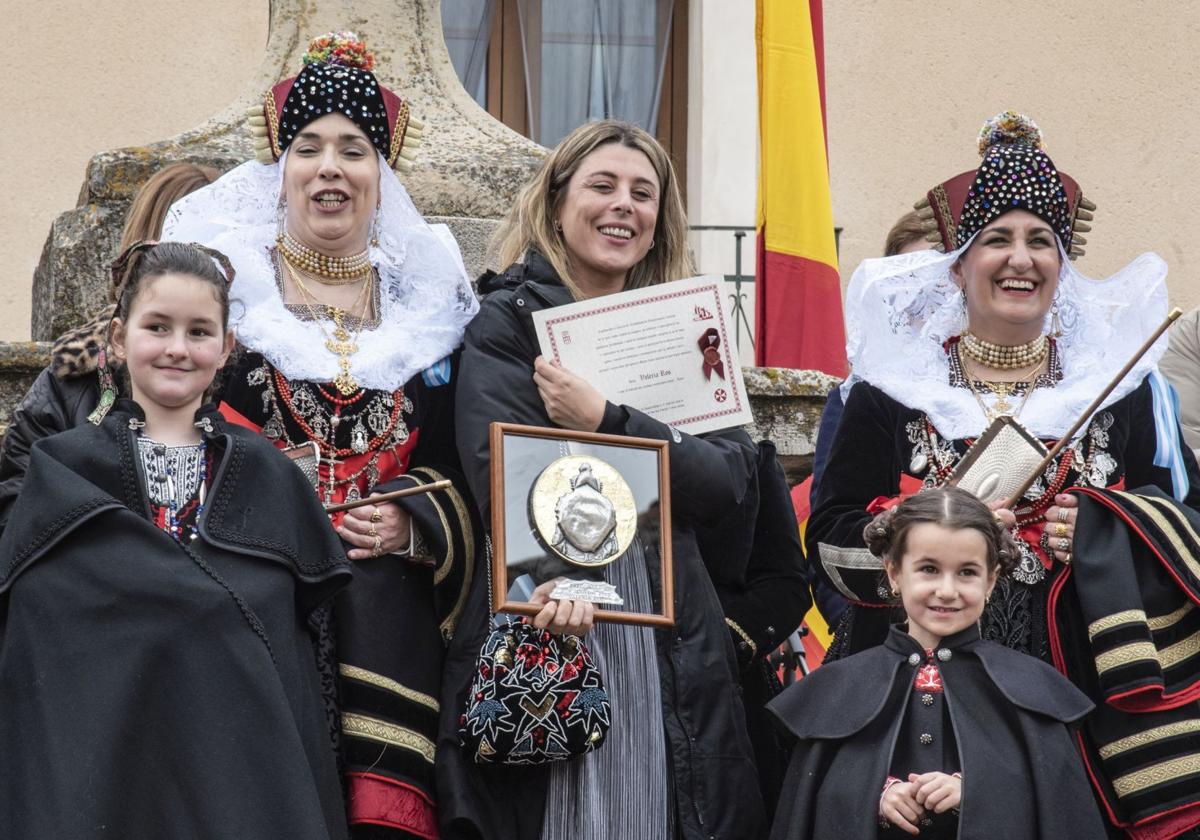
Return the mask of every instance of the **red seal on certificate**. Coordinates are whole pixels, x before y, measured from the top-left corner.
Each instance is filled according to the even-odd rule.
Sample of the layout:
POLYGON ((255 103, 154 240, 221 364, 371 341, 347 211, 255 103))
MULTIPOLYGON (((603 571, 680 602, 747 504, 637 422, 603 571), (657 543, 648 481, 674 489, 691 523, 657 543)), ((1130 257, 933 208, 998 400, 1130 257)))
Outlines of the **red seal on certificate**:
POLYGON ((698 344, 703 356, 703 370, 706 380, 710 379, 714 371, 721 379, 725 379, 724 367, 719 350, 721 340, 719 333, 715 328, 708 328, 699 340, 698 344))

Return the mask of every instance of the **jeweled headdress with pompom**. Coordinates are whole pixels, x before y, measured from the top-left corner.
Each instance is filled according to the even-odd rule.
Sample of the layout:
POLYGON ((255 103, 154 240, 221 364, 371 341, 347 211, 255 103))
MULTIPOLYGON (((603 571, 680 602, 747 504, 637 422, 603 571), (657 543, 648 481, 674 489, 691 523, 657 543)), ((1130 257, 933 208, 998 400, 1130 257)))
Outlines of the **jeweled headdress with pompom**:
POLYGON ((1051 225, 1071 259, 1083 254, 1086 241, 1079 233, 1089 231, 1095 205, 1084 198, 1080 187, 1071 177, 1058 171, 1044 150, 1042 133, 1032 119, 1015 111, 1004 111, 986 122, 979 133, 978 146, 983 160, 978 169, 962 173, 930 190, 916 206, 927 233, 927 239, 950 251, 962 246, 976 233, 999 216, 1013 209, 1025 209, 1051 225))
POLYGON ((342 113, 360 128, 393 168, 407 170, 416 156, 415 149, 420 145, 423 125, 411 116, 408 104, 378 82, 372 71, 376 58, 353 32, 341 31, 313 38, 302 60, 304 66, 298 75, 281 81, 265 94, 263 103, 248 110, 247 117, 254 138, 256 158, 262 163, 277 161, 299 132, 310 122, 331 113, 342 113))

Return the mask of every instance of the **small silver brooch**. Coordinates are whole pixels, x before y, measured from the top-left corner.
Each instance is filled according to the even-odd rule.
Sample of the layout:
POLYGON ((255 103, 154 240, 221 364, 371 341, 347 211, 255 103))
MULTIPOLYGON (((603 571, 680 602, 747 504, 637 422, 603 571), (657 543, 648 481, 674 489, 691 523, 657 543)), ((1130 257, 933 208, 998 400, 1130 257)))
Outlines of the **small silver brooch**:
POLYGON ((947 648, 942 648, 937 651, 937 658, 943 662, 951 661, 952 656, 952 651, 947 648))
POLYGON ((908 658, 908 663, 912 666, 916 666, 920 664, 922 658, 920 654, 913 652, 908 658))

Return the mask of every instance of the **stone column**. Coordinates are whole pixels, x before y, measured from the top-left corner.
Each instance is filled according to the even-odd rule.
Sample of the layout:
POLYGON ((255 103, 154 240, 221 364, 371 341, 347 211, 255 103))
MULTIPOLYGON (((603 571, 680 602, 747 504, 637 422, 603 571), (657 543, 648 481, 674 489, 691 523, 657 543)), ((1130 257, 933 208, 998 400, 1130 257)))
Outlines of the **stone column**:
POLYGON ((379 79, 411 104, 414 115, 426 123, 425 142, 411 172, 402 176, 419 210, 428 217, 444 217, 462 241, 469 268, 480 269, 483 243, 492 225, 471 220, 497 219, 507 211, 514 193, 536 166, 546 150, 500 123, 480 108, 458 82, 442 34, 440 0, 271 0, 268 42, 258 69, 239 97, 222 112, 182 135, 144 146, 100 152, 89 163, 77 206, 54 221, 34 278, 32 335, 35 340, 49 340, 88 319, 106 299, 107 271, 131 197, 146 179, 165 164, 186 160, 227 169, 253 157, 243 115, 276 82, 299 71, 301 57, 311 37, 339 28, 355 31, 376 54, 379 79))

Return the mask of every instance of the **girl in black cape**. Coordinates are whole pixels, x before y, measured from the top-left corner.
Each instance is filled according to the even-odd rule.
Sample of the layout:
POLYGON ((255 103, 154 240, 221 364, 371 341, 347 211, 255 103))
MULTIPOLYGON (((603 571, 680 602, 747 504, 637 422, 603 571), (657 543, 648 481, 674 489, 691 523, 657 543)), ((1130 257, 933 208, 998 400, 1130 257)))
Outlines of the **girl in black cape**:
POLYGON ((0 541, 0 749, 7 768, 0 782, 0 836, 14 838, 287 837, 293 840, 338 840, 348 835, 329 715, 333 670, 318 667, 314 635, 324 606, 352 577, 343 548, 302 472, 265 440, 247 430, 227 425, 203 398, 234 345, 227 323, 230 267, 218 253, 192 245, 138 243, 113 268, 125 276, 110 341, 128 373, 133 399, 119 399, 106 418, 39 441, 33 446, 25 482, 0 541))
POLYGON ((1081 720, 1092 708, 1091 702, 1048 664, 979 637, 978 621, 999 574, 1016 563, 1017 552, 1002 520, 966 491, 951 487, 923 492, 882 513, 866 527, 864 537, 873 554, 882 558, 893 598, 902 603, 909 623, 892 627, 884 644, 817 669, 770 704, 769 710, 799 739, 777 812, 772 837, 776 840, 843 840, 915 836, 933 838, 1105 838, 1105 830, 1067 725, 1081 720))

